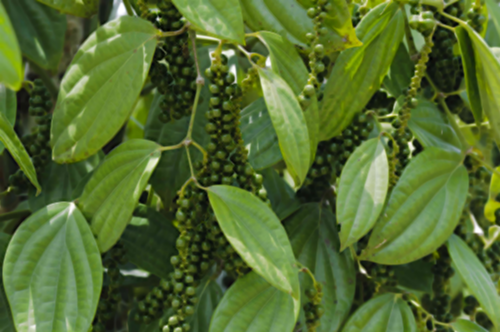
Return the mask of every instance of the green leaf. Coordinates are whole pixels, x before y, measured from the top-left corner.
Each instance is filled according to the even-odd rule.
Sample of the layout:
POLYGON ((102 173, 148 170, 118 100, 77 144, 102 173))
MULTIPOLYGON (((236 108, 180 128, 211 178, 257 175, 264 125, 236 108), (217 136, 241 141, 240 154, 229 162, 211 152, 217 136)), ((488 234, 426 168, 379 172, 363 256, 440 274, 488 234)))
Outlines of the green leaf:
POLYGON ((124 245, 127 259, 135 265, 156 275, 161 278, 168 279, 170 274, 173 270, 172 264, 165 264, 165 259, 176 254, 175 242, 179 234, 177 230, 173 225, 171 220, 167 218, 161 213, 149 208, 147 208, 147 218, 138 218, 134 217, 132 222, 127 226, 121 237, 121 241, 124 245))
POLYGON ((156 94, 151 93, 144 96, 140 96, 137 101, 127 123, 125 137, 128 141, 128 139, 137 139, 144 138, 145 127, 148 117, 151 106, 156 94))
POLYGON ((241 113, 240 127, 245 144, 249 149, 249 161, 255 170, 261 170, 274 165, 283 159, 280 149, 276 132, 272 124, 271 119, 263 98, 260 98, 255 101, 243 109, 241 113))
POLYGON ((281 221, 294 212, 300 207, 300 203, 293 190, 273 168, 268 168, 260 172, 264 178, 263 184, 265 188, 273 210, 281 221))
MULTIPOLYGON (((5 292, 4 287, 2 275, 0 275, 0 332, 15 332, 14 322, 12 318, 11 311, 5 292)), ((11 238, 11 236, 5 233, 0 232, 0 262, 3 262, 7 248, 11 238)), ((2 271, 2 267, 0 265, 0 272, 2 271)))
POLYGON ((31 211, 34 212, 50 204, 65 201, 72 201, 78 198, 82 193, 84 187, 83 182, 89 181, 89 175, 99 164, 104 158, 104 153, 99 153, 83 161, 72 164, 59 164, 51 162, 46 166, 40 176, 40 183, 43 190, 41 194, 36 196, 32 189, 29 193, 28 198, 31 211))
POLYGON ((81 17, 89 18, 98 12, 99 6, 99 0, 36 0, 63 13, 81 17))
POLYGON ((500 193, 500 176, 496 172, 499 172, 500 172, 500 167, 497 167, 492 174, 489 189, 488 201, 487 202, 484 209, 484 214, 487 220, 491 221, 494 224, 496 220, 495 211, 500 208, 500 202, 498 202, 496 198, 500 193))
POLYGON ((488 332, 487 330, 473 322, 468 320, 462 319, 460 319, 455 322, 451 324, 455 331, 458 332, 488 332))
POLYGON ((75 56, 62 81, 53 117, 51 131, 51 143, 53 147, 53 159, 59 163, 80 161, 97 152, 117 133, 128 118, 147 76, 157 42, 158 32, 150 22, 137 17, 123 16, 97 29, 83 44, 75 56))
POLYGON ((411 116, 408 122, 408 126, 421 144, 425 147, 438 147, 443 149, 460 153, 462 149, 462 144, 459 135, 455 130, 446 117, 433 102, 422 98, 420 98, 417 107, 411 110, 411 116))
POLYGON ((383 84, 390 94, 396 98, 400 96, 408 87, 410 85, 411 79, 414 73, 414 64, 411 60, 408 52, 405 45, 401 43, 395 55, 389 71, 387 75, 383 80, 383 84))
POLYGON ((245 44, 245 34, 243 21, 243 17, 240 5, 239 0, 172 0, 176 7, 195 29, 199 30, 213 36, 233 42, 241 44, 245 44))
POLYGON ((36 332, 54 332, 87 331, 92 323, 101 292, 103 271, 99 250, 85 218, 73 203, 54 203, 37 212, 24 221, 14 235, 9 245, 3 266, 3 275, 6 293, 11 306, 14 320, 18 332, 29 332, 36 326, 36 332))
MULTIPOLYGON (((0 113, 3 113, 12 127, 14 127, 16 119, 17 108, 17 104, 16 93, 12 90, 1 84, 0 85, 0 113)), ((5 147, 1 141, 0 144, 0 153, 1 155, 5 147)), ((0 7, 2 6, 0 2, 0 7)))
POLYGON ((383 142, 378 138, 374 138, 365 142, 354 151, 349 158, 341 174, 336 205, 337 218, 337 222, 341 224, 340 240, 341 244, 341 251, 356 242, 362 237, 368 233, 377 220, 383 208, 387 194, 389 185, 389 168, 387 156, 383 142))
POLYGON ((463 156, 457 153, 433 147, 429 147, 415 157, 407 166, 392 192, 381 218, 375 226, 369 240, 368 246, 361 255, 360 259, 367 260, 381 264, 396 265, 408 263, 421 258, 437 250, 453 232, 458 223, 467 196, 469 184, 467 170, 462 164, 463 156))
POLYGON ((209 279, 205 282, 203 282, 196 288, 196 295, 199 299, 195 307, 195 314, 187 319, 191 326, 190 332, 205 332, 209 331, 210 323, 214 312, 223 295, 222 290, 216 281, 209 279))
POLYGON ((483 264, 479 260, 476 254, 469 248, 465 242, 456 235, 452 235, 448 241, 448 249, 453 262, 455 265, 458 273, 471 292, 477 299, 483 309, 496 327, 500 328, 500 298, 497 293, 496 288, 483 264))
POLYGON ((38 193, 42 190, 39 184, 37 179, 37 175, 35 169, 29 156, 22 143, 15 132, 13 127, 6 116, 0 111, 0 140, 8 150, 21 169, 30 181, 36 188, 38 193))
MULTIPOLYGON (((0 43, 2 47, 0 51, 0 72, 2 73, 0 77, 0 83, 6 84, 10 89, 19 90, 23 81, 23 70, 21 52, 13 27, 2 3, 0 1, 0 43)), ((1 84, 0 85, 1 90, 1 84)))
POLYGON ((106 252, 117 242, 132 216, 133 211, 138 202, 139 198, 146 186, 150 177, 156 166, 160 157, 159 145, 153 142, 145 140, 129 140, 120 145, 107 155, 105 160, 93 174, 85 187, 78 204, 83 213, 91 221, 91 229, 96 236, 98 245, 101 252, 106 252))
POLYGON ((422 260, 420 260, 407 264, 399 265, 394 267, 395 274, 398 281, 398 285, 409 289, 428 293, 432 293, 432 286, 434 279, 434 275, 432 271, 433 264, 426 262, 422 260))
POLYGON ((292 332, 295 325, 296 317, 300 304, 289 295, 273 287, 255 272, 251 272, 243 277, 239 278, 228 290, 217 307, 211 321, 209 332, 273 332, 275 331, 292 332))
POLYGON ((384 2, 370 11, 362 20, 356 28, 357 37, 363 42, 363 46, 347 50, 341 53, 337 59, 324 90, 323 106, 320 110, 320 118, 324 121, 320 121, 320 140, 327 140, 339 134, 344 128, 350 124, 353 117, 363 109, 374 93, 378 90, 383 79, 387 73, 404 36, 404 21, 403 14, 397 3, 392 2, 388 4, 384 2))
POLYGON ((287 167, 295 182, 298 187, 304 180, 308 172, 310 159, 310 145, 308 129, 303 113, 295 95, 292 90, 282 78, 273 72, 265 69, 259 68, 259 74, 265 101, 274 127, 278 136, 280 148, 287 167))
POLYGON ((487 10, 490 15, 496 29, 497 33, 500 33, 500 8, 496 2, 492 0, 486 0, 486 2, 487 10))
POLYGON ((57 11, 33 0, 2 0, 13 25, 23 55, 31 61, 43 68, 54 71, 57 69, 62 56, 66 29, 66 16, 57 12, 57 11))
POLYGON ((299 292, 298 269, 296 265, 291 246, 285 231, 279 220, 270 208, 258 198, 245 190, 231 186, 217 185, 208 188, 208 196, 216 217, 225 236, 246 263, 257 273, 266 279, 270 284, 286 293, 291 294, 295 299, 299 299, 299 292))
MULTIPOLYGON (((299 5, 292 4, 287 0, 277 0, 273 1, 261 0, 240 0, 245 23, 252 31, 270 31, 281 35, 292 43, 300 46, 304 48, 308 48, 306 33, 314 31, 313 21, 307 15, 307 9, 299 5)), ((321 38, 320 41, 325 47, 327 53, 339 51, 351 47, 355 47, 361 45, 360 41, 356 38, 346 3, 342 0, 337 0, 331 2, 334 7, 332 11, 337 17, 328 16, 325 21, 329 27, 327 35, 321 38)))
MULTIPOLYGON (((354 262, 349 251, 339 253, 340 243, 334 214, 327 208, 323 208, 317 203, 310 203, 302 206, 300 210, 284 221, 295 255, 300 263, 309 268, 317 280, 323 287, 323 305, 325 309, 325 314, 321 319, 321 323, 318 332, 334 332, 338 331, 349 314, 355 293, 356 275, 354 262)), ((311 287, 310 277, 302 274, 301 283, 303 290, 311 287)), ((307 301, 307 297, 302 297, 303 305, 307 301)))
POLYGON ((409 306, 399 295, 388 293, 374 298, 362 305, 351 317, 342 331, 347 332, 367 331, 374 332, 391 332, 395 331, 406 332, 417 332, 417 328, 414 316, 409 306))

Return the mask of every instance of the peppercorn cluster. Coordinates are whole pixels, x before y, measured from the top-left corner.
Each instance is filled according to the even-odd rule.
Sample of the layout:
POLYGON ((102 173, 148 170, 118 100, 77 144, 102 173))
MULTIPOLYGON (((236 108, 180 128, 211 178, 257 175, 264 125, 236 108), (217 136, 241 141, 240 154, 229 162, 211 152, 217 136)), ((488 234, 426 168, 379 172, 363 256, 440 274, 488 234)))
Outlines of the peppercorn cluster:
POLYGON ((316 284, 316 288, 309 288, 305 290, 305 294, 308 300, 303 307, 305 315, 306 321, 306 325, 308 329, 308 332, 315 332, 319 326, 321 317, 325 314, 325 309, 321 303, 323 294, 321 284, 316 284))

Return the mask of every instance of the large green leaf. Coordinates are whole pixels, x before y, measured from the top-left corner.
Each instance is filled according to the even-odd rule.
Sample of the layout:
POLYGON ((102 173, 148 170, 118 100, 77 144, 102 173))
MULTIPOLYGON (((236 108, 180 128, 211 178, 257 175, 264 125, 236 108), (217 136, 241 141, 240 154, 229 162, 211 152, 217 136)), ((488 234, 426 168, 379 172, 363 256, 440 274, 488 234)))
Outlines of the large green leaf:
POLYGON ((411 110, 411 115, 408 126, 421 144, 425 147, 435 146, 447 150, 457 152, 461 152, 462 148, 462 144, 459 136, 444 114, 440 111, 434 103, 423 98, 419 99, 418 106, 411 110))
MULTIPOLYGON (((8 88, 4 85, 0 84, 0 113, 3 113, 11 125, 13 127, 14 127, 16 119, 17 108, 17 104, 16 93, 12 90, 8 88)), ((1 141, 0 144, 0 153, 1 155, 5 147, 1 141)), ((2 6, 0 2, 0 7, 2 6)))
POLYGON ((50 204, 58 202, 75 200, 80 196, 84 187, 84 182, 88 181, 90 173, 96 168, 104 157, 103 152, 90 157, 83 161, 72 164, 59 164, 51 162, 46 166, 40 176, 40 183, 43 190, 41 194, 36 196, 34 192, 30 191, 28 197, 31 211, 36 211, 50 204))
MULTIPOLYGON (((3 279, 0 274, 0 332, 15 332, 14 322, 12 318, 11 311, 5 292, 4 288, 3 279)), ((3 262, 7 248, 11 238, 11 236, 5 233, 0 232, 0 262, 3 262)), ((0 265, 0 273, 2 269, 0 265)))
MULTIPOLYGON (((466 69, 474 64, 474 67, 464 71, 472 76, 475 74, 477 85, 469 84, 470 82, 474 83, 473 77, 466 78, 467 90, 473 109, 480 107, 488 119, 497 145, 500 145, 500 94, 497 93, 500 88, 500 63, 491 50, 481 37, 468 25, 464 23, 456 29, 458 38, 461 46, 461 50, 465 50, 462 57, 464 65, 466 69), (462 47, 463 44, 468 44, 468 48, 462 47), (471 98, 476 95, 475 101, 471 98), (477 99, 477 94, 479 94, 479 102, 477 99), (469 52, 472 47, 473 52, 469 52)), ((476 117, 478 111, 474 111, 476 117)), ((481 121, 477 117, 476 121, 481 121)))
POLYGON ((433 252, 446 241, 453 232, 459 220, 468 192, 468 176, 466 168, 462 164, 463 156, 457 153, 433 147, 429 147, 414 158, 406 168, 392 192, 389 200, 381 218, 377 223, 370 237, 368 245, 360 258, 382 264, 393 265, 408 263, 423 257, 433 252))
POLYGON ((177 8, 187 20, 192 24, 194 28, 219 38, 234 42, 241 44, 245 44, 245 36, 242 11, 240 5, 239 0, 172 0, 177 8))
POLYGON ((195 307, 195 314, 188 319, 191 326, 190 332, 208 332, 211 320, 214 312, 218 304, 223 297, 223 293, 217 282, 209 278, 207 281, 203 281, 197 288, 196 292, 199 299, 195 307))
POLYGON ((487 330, 473 322, 468 320, 462 319, 460 319, 451 324, 453 328, 456 332, 488 332, 487 330))
POLYGON ((97 242, 101 252, 105 252, 117 242, 132 216, 133 211, 146 185, 160 158, 159 145, 151 141, 143 140, 130 140, 123 143, 112 151, 105 160, 93 174, 85 187, 78 204, 83 213, 91 222, 91 229, 97 238, 97 242))
POLYGON ((51 143, 53 147, 53 159, 59 163, 80 161, 97 152, 117 133, 128 118, 147 76, 157 42, 158 32, 150 22, 137 17, 123 16, 97 29, 83 44, 75 56, 62 81, 53 117, 51 132, 51 143))
MULTIPOLYGON (((325 314, 321 319, 321 324, 317 332, 335 332, 339 330, 349 313, 354 298, 356 275, 355 266, 351 254, 347 251, 339 253, 340 244, 334 215, 329 209, 323 208, 317 203, 311 203, 302 206, 299 211, 284 221, 297 260, 312 271, 317 281, 323 285, 323 305, 325 309, 325 314)), ((301 282, 303 290, 312 287, 309 276, 302 274, 301 282)), ((303 296, 303 303, 308 300, 303 296)))
POLYGON ((54 332, 87 331, 92 323, 101 292, 103 272, 100 253, 86 220, 76 206, 72 203, 54 203, 37 212, 24 221, 14 235, 9 245, 3 266, 3 274, 5 289, 12 311, 15 324, 18 332, 31 332, 36 325, 36 332, 54 332))
POLYGON ((66 29, 66 16, 57 12, 57 11, 33 0, 2 0, 10 18, 19 42, 19 45, 24 56, 41 67, 55 71, 57 69, 62 56, 66 29))
POLYGON ((261 172, 264 180, 263 184, 265 188, 273 210, 281 221, 294 212, 300 207, 300 203, 293 190, 273 168, 267 168, 261 172))
POLYGON ((209 332, 276 332, 274 331, 292 332, 294 327, 299 307, 299 303, 289 295, 273 287, 255 272, 251 272, 237 280, 224 295, 213 316, 209 332))
POLYGON ((364 142, 361 146, 357 148, 349 158, 342 172, 338 189, 338 195, 336 204, 337 222, 341 224, 340 240, 341 244, 341 251, 356 242, 362 237, 369 232, 377 220, 384 206, 389 184, 389 168, 387 156, 383 142, 377 137, 364 142))
POLYGON ((84 17, 88 18, 97 13, 99 8, 99 0, 36 0, 59 11, 66 14, 70 14, 75 16, 84 17))
POLYGON ((2 3, 0 3, 0 44, 2 47, 0 50, 0 89, 2 84, 4 84, 15 91, 20 90, 23 79, 23 73, 21 52, 17 40, 13 27, 2 3))
POLYGON ((175 241, 178 237, 179 233, 172 223, 172 221, 159 212, 155 211, 154 209, 148 208, 146 218, 142 218, 134 217, 121 236, 121 242, 125 245, 127 259, 139 267, 165 279, 169 279, 169 274, 173 269, 172 264, 165 264, 165 261, 177 253, 175 246, 175 241))
POLYGON ((14 159, 27 177, 30 181, 36 188, 39 193, 41 189, 37 179, 37 175, 35 169, 29 156, 22 143, 15 132, 13 127, 6 116, 0 111, 0 140, 8 150, 14 159))
POLYGON ((384 87, 386 88, 391 95, 397 98, 407 89, 411 81, 411 79, 414 73, 414 64, 411 60, 408 51, 403 43, 401 43, 395 55, 389 71, 383 82, 384 87))
POLYGON ((208 194, 211 205, 222 230, 228 240, 246 263, 256 272, 263 277, 272 285, 286 293, 291 294, 295 299, 299 299, 299 291, 298 270, 289 240, 284 229, 279 220, 270 208, 258 198, 249 192, 232 186, 219 185, 208 188, 208 194))
POLYGON ((336 61, 324 91, 323 105, 320 111, 320 139, 324 140, 332 138, 341 132, 345 127, 349 125, 354 115, 362 110, 379 87, 390 66, 404 36, 404 21, 403 14, 396 2, 383 3, 370 11, 362 20, 356 28, 356 33, 359 39, 363 42, 363 46, 343 51, 336 61))
POLYGON ((272 71, 259 68, 259 74, 265 101, 269 112, 270 117, 277 134, 281 151, 287 167, 295 182, 298 187, 304 180, 308 172, 310 159, 310 143, 308 130, 303 113, 295 95, 290 87, 282 78, 272 71))
POLYGON ((360 307, 351 317, 342 331, 345 332, 391 332, 395 331, 402 332, 417 332, 417 328, 414 316, 408 304, 398 295, 388 293, 372 299, 360 307))
POLYGON ((448 241, 448 249, 453 262, 457 271, 473 295, 476 297, 482 308, 487 314, 497 329, 500 328, 500 298, 497 292, 495 285, 487 271, 474 252, 469 248, 465 242, 456 235, 452 235, 448 241))
POLYGON ((259 170, 267 168, 277 163, 283 159, 280 149, 276 132, 273 125, 263 98, 259 98, 242 110, 241 115, 240 126, 245 145, 249 147, 249 161, 254 169, 259 170))

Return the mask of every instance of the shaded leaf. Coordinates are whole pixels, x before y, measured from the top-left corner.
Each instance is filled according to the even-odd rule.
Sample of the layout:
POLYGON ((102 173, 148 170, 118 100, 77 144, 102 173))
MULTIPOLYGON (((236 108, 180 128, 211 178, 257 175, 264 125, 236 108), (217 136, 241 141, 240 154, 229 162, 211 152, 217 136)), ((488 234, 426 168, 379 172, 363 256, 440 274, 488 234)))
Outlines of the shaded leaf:
MULTIPOLYGON (((21 52, 13 27, 2 3, 0 1, 0 44, 2 47, 0 50, 0 82, 10 88, 16 91, 20 89, 23 79, 23 72, 21 52)), ((0 92, 4 89, 0 83, 0 92)))
POLYGON ((94 173, 86 185, 78 204, 83 213, 91 221, 91 229, 96 236, 98 245, 101 252, 105 252, 117 242, 132 216, 133 211, 146 185, 160 158, 159 144, 145 140, 129 140, 120 145, 107 155, 105 160, 94 173))
POLYGON ((80 161, 97 152, 117 133, 128 118, 147 76, 157 42, 157 31, 150 22, 137 17, 123 16, 99 28, 86 40, 77 53, 62 80, 57 102, 54 112, 51 129, 51 139, 54 160, 59 163, 80 161))
MULTIPOLYGON (((12 127, 14 127, 16 119, 17 108, 17 104, 16 93, 12 90, 1 84, 0 85, 0 113, 3 113, 12 127)), ((1 141, 0 144, 0 154, 2 153, 5 147, 1 141)), ((0 2, 0 7, 2 6, 0 2)))
POLYGON ((297 300, 299 297, 299 291, 298 272, 290 243, 284 229, 279 220, 270 208, 258 198, 249 192, 232 186, 218 185, 207 188, 210 203, 221 228, 227 239, 242 258, 254 271, 263 277, 273 286, 291 295, 297 300))
POLYGON ((190 332, 208 332, 211 320, 214 312, 218 304, 223 297, 223 293, 219 285, 213 280, 210 279, 205 282, 203 282, 198 286, 196 295, 199 299, 199 300, 195 307, 195 314, 188 319, 191 326, 190 332))
MULTIPOLYGON (((15 329, 10 307, 6 296, 4 288, 3 279, 0 274, 0 332, 15 332, 15 329)), ((0 262, 3 262, 8 245, 12 237, 6 233, 0 232, 0 262)), ((3 269, 0 265, 0 271, 3 269)))
POLYGON ((460 319, 455 322, 451 324, 455 331, 458 332, 487 332, 487 330, 473 322, 468 320, 462 319, 460 319))
POLYGON ((224 295, 213 316, 209 332, 272 332, 276 331, 291 332, 295 326, 296 316, 300 304, 289 295, 273 287, 255 272, 251 272, 236 281, 224 295))
POLYGON ((31 331, 35 325, 37 332, 86 331, 90 328, 98 303, 102 285, 103 272, 100 254, 87 222, 74 203, 55 203, 40 210, 24 221, 14 235, 9 245, 3 266, 3 275, 6 293, 11 306, 14 320, 18 332, 31 331))
POLYGON ((411 263, 395 266, 394 270, 399 285, 409 289, 423 292, 432 293, 432 286, 434 279, 434 275, 432 271, 433 264, 426 262, 422 260, 419 260, 411 263))
POLYGON ((411 60, 408 52, 405 45, 401 43, 398 48, 395 55, 389 71, 383 82, 384 87, 388 90, 390 94, 396 98, 403 94, 403 93, 408 87, 411 81, 411 79, 414 73, 414 64, 411 60))
POLYGON ((85 17, 88 18, 97 13, 99 8, 99 0, 36 0, 63 13, 81 17, 85 17))
POLYGON ((264 180, 263 184, 267 192, 267 196, 271 202, 272 209, 281 221, 297 210, 300 206, 300 201, 297 199, 293 190, 275 170, 271 168, 267 168, 261 172, 264 180))
POLYGON ((376 224, 370 237, 368 245, 361 255, 360 259, 367 260, 381 264, 396 265, 412 262, 433 252, 446 241, 457 225, 468 193, 468 174, 462 163, 463 156, 457 153, 433 147, 429 147, 415 157, 407 166, 392 192, 381 218, 376 224))

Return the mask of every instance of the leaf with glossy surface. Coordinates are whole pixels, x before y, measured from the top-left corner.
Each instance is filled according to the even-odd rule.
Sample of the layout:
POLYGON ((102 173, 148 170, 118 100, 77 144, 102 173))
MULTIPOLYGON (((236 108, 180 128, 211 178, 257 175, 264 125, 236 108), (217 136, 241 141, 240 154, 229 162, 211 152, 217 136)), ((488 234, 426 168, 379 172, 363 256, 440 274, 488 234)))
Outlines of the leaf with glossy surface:
POLYGON ((414 316, 408 304, 399 295, 388 293, 372 299, 361 306, 351 317, 342 331, 345 332, 391 332, 395 331, 406 332, 417 332, 417 328, 414 316))
POLYGON ((22 143, 15 132, 13 127, 6 116, 0 111, 0 140, 9 151, 12 156, 21 169, 30 181, 36 188, 38 193, 42 190, 38 182, 36 172, 32 162, 29 156, 22 143))
POLYGON ((334 66, 324 90, 323 106, 320 110, 320 118, 324 121, 320 121, 320 140, 327 140, 337 135, 350 124, 355 114, 359 113, 378 89, 390 66, 403 38, 404 32, 404 18, 398 4, 392 3, 383 3, 370 11, 362 20, 356 28, 356 35, 363 42, 363 46, 347 50, 341 53, 334 66))
MULTIPOLYGON (((15 329, 10 307, 5 293, 2 275, 0 273, 0 332, 15 332, 15 329)), ((6 251, 9 243, 12 237, 6 233, 0 232, 0 262, 3 263, 6 251)), ((0 271, 2 270, 2 266, 0 266, 0 271)))
POLYGON ((81 17, 89 18, 98 12, 99 6, 99 0, 36 0, 63 13, 81 17))
POLYGON ((362 237, 369 232, 377 220, 384 206, 389 184, 389 166, 386 152, 382 141, 378 137, 369 140, 365 142, 354 151, 349 158, 341 174, 336 205, 337 218, 337 222, 341 224, 340 240, 341 242, 341 251, 356 242, 362 237))
POLYGON ((97 152, 117 133, 128 118, 147 76, 157 42, 158 32, 150 22, 137 17, 123 16, 97 29, 84 43, 75 56, 62 81, 53 117, 51 131, 51 143, 53 147, 53 159, 59 163, 80 161, 97 152))
POLYGON ((87 222, 74 203, 55 203, 37 212, 24 221, 14 235, 9 245, 3 266, 3 275, 6 293, 11 306, 14 320, 18 332, 29 332, 36 326, 36 332, 56 332, 87 331, 92 323, 101 292, 103 271, 100 254, 87 222))
POLYGON ((10 18, 15 31, 19 45, 24 56, 44 69, 56 70, 63 54, 63 49, 66 30, 66 16, 36 1, 30 0, 2 0, 10 18))
POLYGON ((172 221, 159 212, 155 211, 154 209, 148 208, 146 214, 146 218, 140 218, 134 217, 132 221, 126 228, 121 237, 121 241, 124 245, 127 259, 131 262, 139 267, 156 275, 161 278, 168 279, 170 274, 173 270, 172 264, 165 264, 165 259, 177 254, 175 246, 175 242, 179 234, 178 230, 173 226, 172 221))
POLYGON ((129 140, 120 145, 107 155, 105 160, 93 174, 84 189, 82 196, 77 202, 84 215, 90 220, 92 232, 96 235, 99 248, 103 253, 109 250, 118 240, 131 218, 134 209, 146 185, 160 158, 159 145, 154 142, 145 140, 129 140))
POLYGON ((255 272, 251 272, 236 281, 224 295, 213 316, 209 331, 212 332, 272 332, 276 331, 291 332, 295 326, 296 316, 300 304, 289 295, 275 288, 255 272))
POLYGON ((421 144, 425 147, 438 147, 443 149, 460 153, 462 149, 462 144, 459 136, 444 114, 443 114, 433 102, 422 98, 423 99, 419 99, 418 106, 411 110, 411 116, 408 122, 408 126, 421 144))
POLYGON ((222 290, 216 281, 208 279, 208 281, 200 283, 196 290, 196 296, 200 299, 195 306, 195 314, 187 319, 191 326, 190 332, 208 332, 212 317, 215 310, 223 295, 222 290))
POLYGON ((263 179, 263 185, 265 188, 273 210, 281 221, 300 208, 300 203, 293 190, 279 174, 272 168, 267 168, 261 172, 263 179))
POLYGON ((368 246, 361 255, 360 259, 367 260, 380 264, 395 265, 408 263, 421 258, 437 250, 453 232, 458 223, 467 196, 469 184, 467 170, 462 164, 463 156, 457 153, 433 147, 429 147, 415 157, 405 169, 392 192, 381 218, 375 226, 369 240, 368 246))
MULTIPOLYGON (((3 113, 13 128, 16 120, 17 108, 17 102, 16 93, 12 90, 8 88, 4 85, 0 84, 0 113, 3 113)), ((1 155, 5 147, 1 141, 0 144, 0 153, 1 155)), ((1 7, 1 2, 0 5, 1 7)))
POLYGON ((286 293, 291 294, 295 299, 299 299, 298 269, 296 265, 291 246, 285 231, 279 220, 270 208, 258 198, 245 190, 231 186, 217 185, 208 188, 208 196, 216 217, 225 236, 246 263, 256 272, 267 280, 270 284, 286 293))
POLYGON ((2 47, 0 51, 0 89, 2 89, 1 83, 16 91, 20 89, 23 79, 23 72, 21 52, 13 27, 2 3, 0 1, 0 43, 2 47))
POLYGON ((172 0, 176 7, 189 22, 197 29, 216 37, 241 44, 245 44, 245 36, 242 11, 240 5, 239 0, 172 0))
MULTIPOLYGON (((355 264, 349 251, 339 253, 340 243, 334 214, 327 208, 322 208, 320 204, 314 203, 304 204, 295 214, 285 220, 284 223, 290 239, 295 256, 299 262, 311 270, 317 281, 323 285, 323 303, 325 314, 321 318, 321 323, 317 332, 334 332, 338 331, 349 314, 355 293, 356 275, 355 264)), ((301 289, 311 288, 311 281, 309 276, 301 274, 301 289)), ((307 300, 306 296, 301 297, 304 305, 307 300)))
POLYGON ((500 328, 500 298, 497 293, 496 288, 483 264, 479 260, 476 254, 469 248, 465 242, 456 235, 452 235, 448 241, 448 249, 449 253, 458 273, 471 292, 476 298, 485 312, 496 327, 500 328))
POLYGON ((292 90, 284 80, 272 71, 259 68, 259 74, 265 101, 269 112, 270 117, 277 134, 281 151, 287 167, 295 182, 298 187, 304 180, 308 172, 310 159, 310 143, 308 129, 303 112, 292 90))
POLYGON ((468 320, 462 319, 460 319, 455 322, 451 324, 453 328, 456 332, 488 332, 487 330, 473 322, 468 320))

